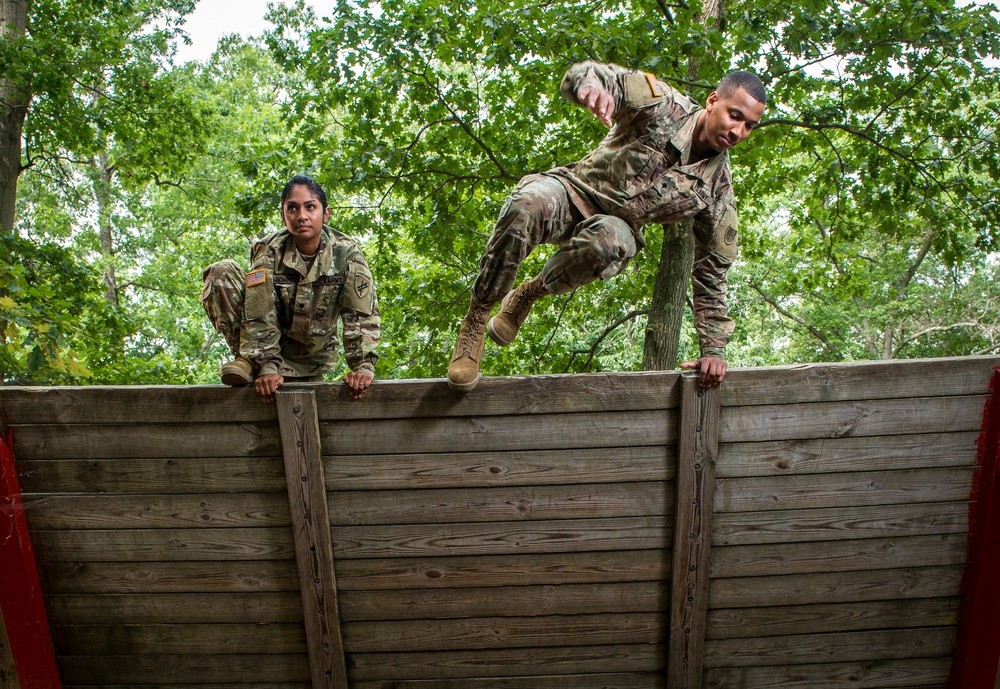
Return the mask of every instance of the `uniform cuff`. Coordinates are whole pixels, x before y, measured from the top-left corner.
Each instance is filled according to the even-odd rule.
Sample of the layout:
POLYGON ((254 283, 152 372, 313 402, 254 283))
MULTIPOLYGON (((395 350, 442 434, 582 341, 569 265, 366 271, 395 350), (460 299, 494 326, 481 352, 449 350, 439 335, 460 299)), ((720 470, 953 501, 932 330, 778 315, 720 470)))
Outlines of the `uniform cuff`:
POLYGON ((278 375, 278 367, 277 363, 270 361, 260 364, 255 377, 262 377, 266 375, 278 375))

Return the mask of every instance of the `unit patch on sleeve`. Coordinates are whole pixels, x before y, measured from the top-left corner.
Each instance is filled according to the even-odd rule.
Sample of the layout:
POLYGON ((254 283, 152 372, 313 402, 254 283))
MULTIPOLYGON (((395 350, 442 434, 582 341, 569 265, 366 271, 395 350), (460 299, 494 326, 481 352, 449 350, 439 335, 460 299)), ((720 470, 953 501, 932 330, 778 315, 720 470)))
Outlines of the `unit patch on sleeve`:
POLYGON ((637 108, 644 108, 661 102, 666 96, 661 85, 652 74, 640 72, 632 72, 625 75, 622 79, 622 83, 625 99, 628 103, 637 108))

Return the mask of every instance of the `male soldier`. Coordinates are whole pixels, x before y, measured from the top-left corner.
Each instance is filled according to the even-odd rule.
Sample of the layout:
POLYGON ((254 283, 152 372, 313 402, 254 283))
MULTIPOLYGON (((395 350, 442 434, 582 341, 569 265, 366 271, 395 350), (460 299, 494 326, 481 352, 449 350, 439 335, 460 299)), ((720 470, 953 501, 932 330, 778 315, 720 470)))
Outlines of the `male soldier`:
POLYGON ((696 250, 692 278, 696 327, 701 345, 701 358, 681 365, 698 370, 701 386, 717 386, 726 374, 724 348, 734 330, 726 304, 726 274, 737 253, 737 210, 731 182, 728 149, 745 140, 761 118, 766 99, 763 85, 754 74, 742 71, 729 73, 708 97, 704 110, 694 101, 648 74, 614 65, 586 62, 572 66, 560 84, 563 97, 586 108, 611 129, 598 148, 577 163, 522 178, 504 205, 472 289, 471 304, 461 326, 447 376, 451 388, 470 391, 479 382, 485 330, 502 347, 514 340, 534 301, 547 294, 563 294, 599 278, 608 279, 622 271, 634 255, 645 246, 642 227, 648 223, 673 223, 693 216, 696 250), (560 245, 538 275, 511 291, 520 263, 540 242, 560 245), (487 323, 493 305, 502 298, 501 311, 487 323))
POLYGON ((289 380, 317 381, 336 364, 338 352, 337 321, 342 319, 345 355, 351 372, 344 376, 353 398, 360 399, 373 380, 380 334, 380 319, 372 277, 360 248, 353 239, 325 225, 331 214, 324 190, 308 176, 295 176, 283 189, 281 215, 286 228, 257 240, 251 252, 251 271, 244 273, 231 258, 211 265, 204 272, 205 283, 201 298, 212 323, 225 338, 236 359, 222 365, 221 381, 230 386, 253 384, 257 392, 272 403, 276 390, 289 380))

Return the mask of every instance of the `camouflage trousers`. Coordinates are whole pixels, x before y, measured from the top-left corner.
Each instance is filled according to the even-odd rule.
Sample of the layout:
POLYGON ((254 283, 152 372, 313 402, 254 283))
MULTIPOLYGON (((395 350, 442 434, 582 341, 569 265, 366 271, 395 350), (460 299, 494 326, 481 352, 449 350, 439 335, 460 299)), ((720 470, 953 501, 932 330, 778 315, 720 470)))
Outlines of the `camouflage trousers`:
POLYGON ((611 215, 595 215, 587 218, 576 208, 562 184, 555 178, 539 175, 531 175, 521 180, 504 205, 480 265, 480 271, 473 286, 473 296, 482 303, 492 304, 501 299, 513 288, 520 265, 538 244, 554 244, 560 247, 545 264, 541 273, 546 291, 550 294, 562 294, 599 279, 608 279, 621 272, 638 250, 630 226, 623 220, 611 215))
POLYGON ((204 286, 201 295, 201 301, 212 324, 223 337, 235 357, 240 356, 240 335, 244 309, 245 287, 245 272, 233 259, 227 259, 209 265, 203 272, 204 286))

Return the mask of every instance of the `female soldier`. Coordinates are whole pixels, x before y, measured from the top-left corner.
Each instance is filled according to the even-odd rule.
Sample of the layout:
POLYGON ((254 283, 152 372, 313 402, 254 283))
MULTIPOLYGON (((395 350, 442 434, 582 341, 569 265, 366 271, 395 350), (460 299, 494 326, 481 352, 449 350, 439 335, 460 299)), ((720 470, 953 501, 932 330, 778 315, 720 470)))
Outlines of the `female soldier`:
POLYGON ((204 287, 201 299, 211 322, 224 337, 235 358, 221 366, 222 383, 233 386, 252 384, 268 403, 274 400, 274 392, 287 381, 318 381, 335 365, 338 353, 337 321, 342 319, 345 356, 351 371, 344 377, 353 398, 360 399, 373 380, 380 334, 380 319, 372 276, 357 242, 325 224, 331 214, 324 190, 312 178, 298 174, 284 187, 281 197, 281 216, 286 229, 264 236, 252 246, 250 271, 245 272, 231 258, 213 264, 204 271, 204 287))

